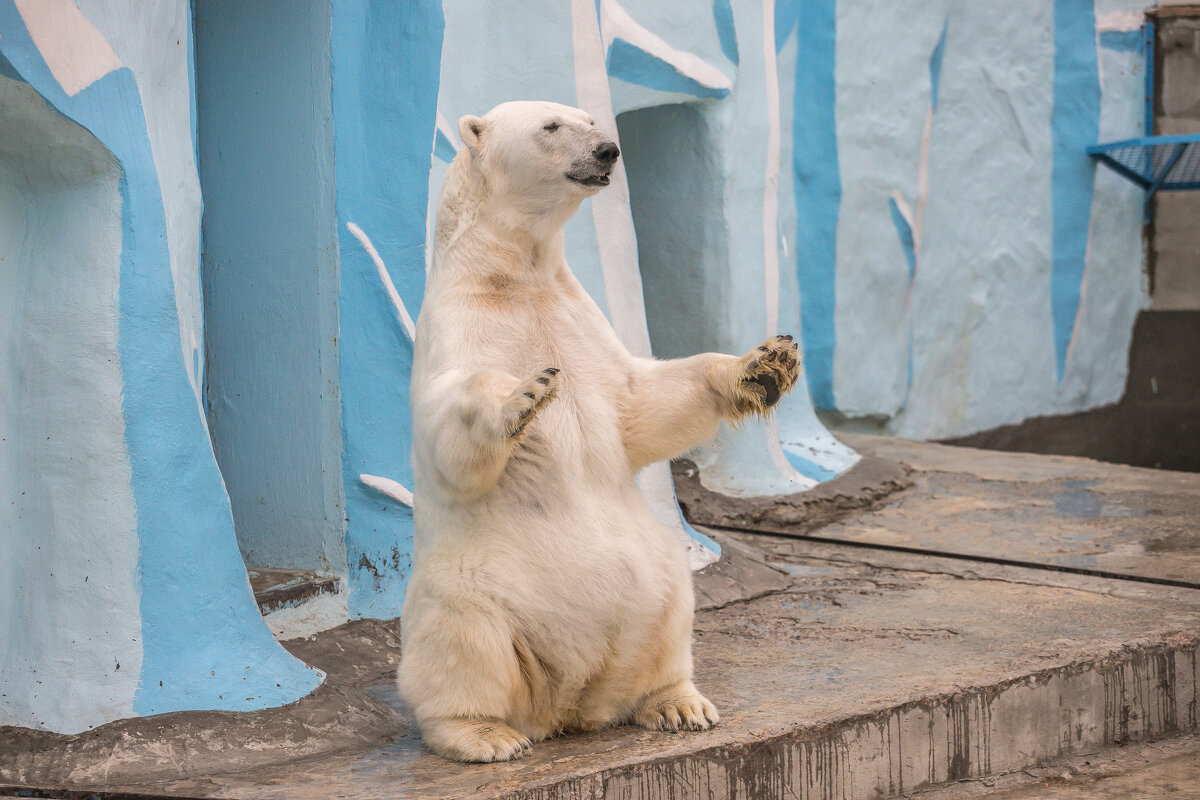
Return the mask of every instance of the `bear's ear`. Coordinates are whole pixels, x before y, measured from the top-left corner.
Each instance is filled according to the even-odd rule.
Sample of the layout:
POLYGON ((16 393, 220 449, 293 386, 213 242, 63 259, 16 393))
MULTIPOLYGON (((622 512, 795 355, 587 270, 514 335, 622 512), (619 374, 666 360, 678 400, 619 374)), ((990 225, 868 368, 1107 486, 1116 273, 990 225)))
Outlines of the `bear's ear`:
POLYGON ((460 118, 458 122, 459 133, 462 141, 473 153, 477 151, 481 138, 486 126, 485 120, 477 116, 467 115, 460 118))

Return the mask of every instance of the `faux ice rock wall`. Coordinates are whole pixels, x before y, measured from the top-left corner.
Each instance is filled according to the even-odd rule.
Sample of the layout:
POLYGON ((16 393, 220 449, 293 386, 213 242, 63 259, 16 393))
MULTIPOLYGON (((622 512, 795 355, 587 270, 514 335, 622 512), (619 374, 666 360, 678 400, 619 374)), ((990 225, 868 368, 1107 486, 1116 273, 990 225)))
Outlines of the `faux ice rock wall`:
POLYGON ((798 2, 798 74, 815 83, 798 92, 795 124, 798 224, 808 231, 796 244, 810 389, 818 406, 859 420, 864 427, 916 438, 949 437, 1037 416, 1070 412, 1116 401, 1123 391, 1134 314, 1144 303, 1140 192, 1109 171, 1096 171, 1084 151, 1091 143, 1140 136, 1143 131, 1143 58, 1140 33, 1144 3, 1110 0, 1013 0, 1000 6, 921 0, 882 2, 798 2))
MULTIPOLYGON (((412 555, 409 372, 428 259, 424 242, 445 169, 457 149, 455 118, 513 99, 540 98, 587 108, 624 152, 612 185, 585 204, 567 227, 568 260, 632 352, 672 358, 711 349, 743 353, 776 331, 802 334, 808 378, 768 422, 749 424, 694 454, 707 487, 736 496, 801 492, 849 469, 858 457, 824 430, 813 405, 860 427, 918 437, 948 436, 1110 402, 1120 395, 1134 313, 1144 304, 1140 194, 1087 159, 1087 145, 1142 133, 1141 6, 1125 0, 1011 0, 1002 6, 935 0, 445 0, 271 0, 0 0, 0 545, 0 723, 75 732, 120 717, 186 709, 250 709, 283 704, 310 692, 322 679, 275 644, 256 609, 242 562, 338 574, 344 586, 321 623, 399 614, 412 555)), ((681 521, 665 464, 640 476, 659 518, 693 541, 696 566, 717 549, 681 521)))
POLYGON ((214 458, 200 404, 198 233, 200 204, 191 121, 189 8, 186 2, 0 0, 0 308, 0 491, 4 498, 0 532, 0 723, 74 733, 120 717, 193 709, 251 710, 288 703, 316 688, 322 678, 276 644, 259 615, 237 547, 228 498, 214 458))

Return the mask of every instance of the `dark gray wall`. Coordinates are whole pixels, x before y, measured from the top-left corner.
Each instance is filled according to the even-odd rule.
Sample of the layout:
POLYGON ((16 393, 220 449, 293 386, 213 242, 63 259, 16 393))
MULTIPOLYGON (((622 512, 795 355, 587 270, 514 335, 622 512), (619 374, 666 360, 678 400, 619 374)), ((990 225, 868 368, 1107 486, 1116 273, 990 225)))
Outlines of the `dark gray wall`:
MULTIPOLYGON (((1156 310, 1200 310, 1200 191, 1161 192, 1155 196, 1150 251, 1152 308, 1156 310)), ((1157 23, 1157 79, 1155 133, 1161 135, 1200 134, 1200 14, 1190 17, 1163 16, 1157 23)))

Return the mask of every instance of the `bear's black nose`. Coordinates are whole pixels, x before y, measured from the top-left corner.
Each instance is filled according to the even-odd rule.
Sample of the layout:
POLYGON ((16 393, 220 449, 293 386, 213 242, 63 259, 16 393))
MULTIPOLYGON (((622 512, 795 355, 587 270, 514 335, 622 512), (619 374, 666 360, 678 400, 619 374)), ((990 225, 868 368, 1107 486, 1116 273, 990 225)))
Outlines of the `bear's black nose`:
POLYGON ((611 163, 615 161, 620 153, 618 147, 613 142, 607 141, 594 148, 593 155, 598 161, 611 163))

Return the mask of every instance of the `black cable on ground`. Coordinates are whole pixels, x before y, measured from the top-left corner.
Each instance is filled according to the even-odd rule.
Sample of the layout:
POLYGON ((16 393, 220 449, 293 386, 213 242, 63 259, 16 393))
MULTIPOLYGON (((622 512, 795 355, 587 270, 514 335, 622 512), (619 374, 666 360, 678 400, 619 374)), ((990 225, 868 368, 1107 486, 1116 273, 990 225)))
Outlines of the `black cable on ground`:
POLYGON ((1135 575, 1088 568, 1049 564, 990 556, 936 550, 898 545, 881 544, 796 533, 783 530, 770 530, 748 527, 737 527, 703 523, 692 523, 717 530, 784 537, 824 544, 942 558, 1082 575, 1101 578, 1137 582, 1199 590, 1200 583, 1181 580, 1135 575))

